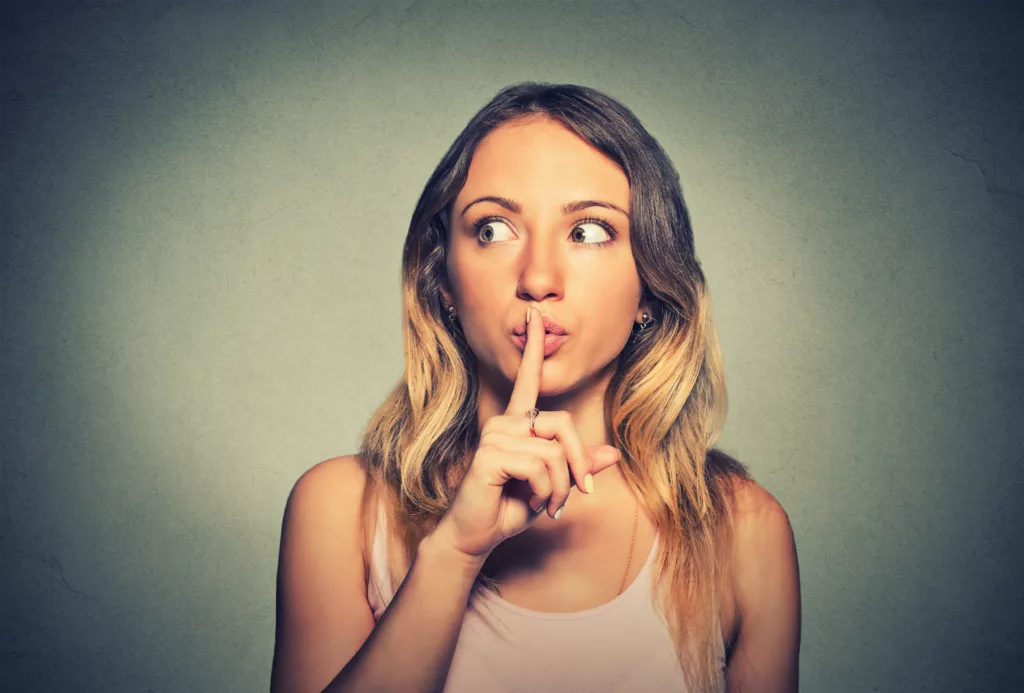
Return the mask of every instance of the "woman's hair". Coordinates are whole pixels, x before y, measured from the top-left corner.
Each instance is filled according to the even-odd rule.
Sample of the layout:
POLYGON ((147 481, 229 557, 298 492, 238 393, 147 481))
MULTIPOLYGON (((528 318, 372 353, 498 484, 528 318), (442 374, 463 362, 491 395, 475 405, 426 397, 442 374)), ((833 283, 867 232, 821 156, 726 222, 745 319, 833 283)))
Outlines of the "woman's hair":
MULTIPOLYGON (((695 254, 692 229, 676 171, 665 152, 628 108, 609 96, 579 85, 528 83, 503 88, 463 129, 430 176, 412 215, 402 258, 405 375, 370 420, 359 453, 371 480, 364 513, 372 493, 382 493, 401 530, 406 552, 404 571, 420 540, 430 532, 447 510, 478 444, 476 360, 458 326, 445 316, 439 292, 445 278, 451 205, 465 182, 474 151, 483 138, 501 124, 527 117, 544 117, 558 121, 622 168, 630 185, 630 235, 633 255, 655 323, 625 345, 606 395, 605 410, 625 478, 657 524, 661 539, 653 572, 656 603, 673 639, 680 663, 693 690, 717 691, 725 654, 719 647, 718 598, 729 583, 728 556, 731 532, 728 508, 732 480, 750 478, 741 464, 713 447, 725 419, 726 399, 721 358, 703 272, 695 254)), ((393 580, 400 573, 388 561, 393 580)))

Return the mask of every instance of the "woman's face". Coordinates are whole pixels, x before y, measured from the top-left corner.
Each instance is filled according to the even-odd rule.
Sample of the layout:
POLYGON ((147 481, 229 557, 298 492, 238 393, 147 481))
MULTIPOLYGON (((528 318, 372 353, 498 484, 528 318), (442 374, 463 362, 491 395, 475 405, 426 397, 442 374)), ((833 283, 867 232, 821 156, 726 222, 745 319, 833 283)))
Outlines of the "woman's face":
POLYGON ((532 304, 544 317, 556 321, 566 333, 560 340, 546 335, 546 343, 561 342, 546 358, 542 372, 541 395, 558 396, 608 367, 622 350, 640 313, 641 283, 631 250, 629 220, 629 185, 623 170, 557 121, 536 116, 498 126, 479 144, 473 156, 465 184, 452 205, 447 267, 448 286, 442 291, 446 302, 455 306, 466 339, 481 366, 514 381, 522 355, 522 337, 526 307, 532 304))

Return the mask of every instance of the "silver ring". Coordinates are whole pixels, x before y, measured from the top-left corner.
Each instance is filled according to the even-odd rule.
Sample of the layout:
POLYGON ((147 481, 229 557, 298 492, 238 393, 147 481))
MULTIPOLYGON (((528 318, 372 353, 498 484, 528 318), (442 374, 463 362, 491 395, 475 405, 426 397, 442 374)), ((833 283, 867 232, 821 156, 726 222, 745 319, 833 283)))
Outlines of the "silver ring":
POLYGON ((536 418, 539 413, 539 409, 533 408, 525 412, 530 419, 530 428, 529 426, 530 436, 537 437, 534 429, 535 425, 536 418))

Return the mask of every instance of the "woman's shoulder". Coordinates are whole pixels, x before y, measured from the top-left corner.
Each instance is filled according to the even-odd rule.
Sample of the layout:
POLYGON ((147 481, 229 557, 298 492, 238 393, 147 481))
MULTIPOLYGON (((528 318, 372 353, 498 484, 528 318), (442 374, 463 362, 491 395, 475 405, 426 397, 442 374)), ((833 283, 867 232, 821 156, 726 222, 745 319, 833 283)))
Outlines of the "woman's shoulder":
POLYGON ((741 615, 741 623, 755 613, 764 613, 775 605, 799 601, 799 580, 795 540, 788 514, 775 496, 749 477, 732 476, 729 481, 730 489, 729 512, 732 525, 732 543, 731 558, 736 605, 741 615))
POLYGON ((307 502, 333 505, 337 504, 340 495, 348 499, 361 498, 365 490, 367 479, 367 471, 358 455, 344 455, 323 460, 303 472, 293 486, 292 495, 301 494, 307 502))
POLYGON ((732 540, 735 565, 738 569, 758 570, 767 561, 785 560, 792 547, 793 533, 788 514, 776 497, 750 477, 731 475, 728 480, 729 492, 727 505, 732 527, 732 540))
POLYGON ((302 473, 298 480, 312 479, 314 483, 335 483, 340 480, 357 481, 365 480, 366 469, 360 457, 356 453, 329 458, 315 464, 302 473))
POLYGON ((707 454, 709 467, 725 488, 724 498, 731 522, 736 531, 737 538, 755 539, 760 531, 776 532, 783 528, 788 529, 788 516, 779 501, 769 492, 754 480, 747 468, 742 462, 718 449, 710 449, 707 454))
POLYGON ((788 524, 788 517, 783 507, 773 494, 768 491, 752 478, 732 475, 728 480, 730 492, 730 512, 734 525, 741 526, 747 531, 757 531, 757 527, 766 520, 774 524, 781 522, 788 524))
POLYGON ((339 670, 332 662, 345 663, 355 654, 373 630, 375 621, 368 591, 360 509, 366 479, 358 459, 351 455, 324 460, 303 472, 294 484, 287 500, 282 526, 277 578, 277 620, 271 690, 294 690, 298 680, 329 679, 339 670))
MULTIPOLYGON (((288 499, 288 510, 298 512, 322 528, 336 530, 350 537, 355 532, 362 534, 362 512, 368 476, 365 466, 358 455, 343 455, 324 460, 314 465, 301 474, 293 486, 288 499)), ((359 544, 365 560, 365 543, 360 539, 359 544)))

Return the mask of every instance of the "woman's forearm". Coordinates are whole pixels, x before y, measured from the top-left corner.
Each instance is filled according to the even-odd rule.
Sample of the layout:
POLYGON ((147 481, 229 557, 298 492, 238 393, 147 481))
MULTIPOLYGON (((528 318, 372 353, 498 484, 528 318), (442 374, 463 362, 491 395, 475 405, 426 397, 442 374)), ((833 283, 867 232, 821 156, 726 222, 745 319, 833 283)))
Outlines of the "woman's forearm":
POLYGON ((482 565, 451 549, 434 534, 421 542, 408 573, 387 609, 363 645, 324 691, 324 693, 376 692, 385 693, 440 693, 443 688, 461 629, 471 591, 482 565))

